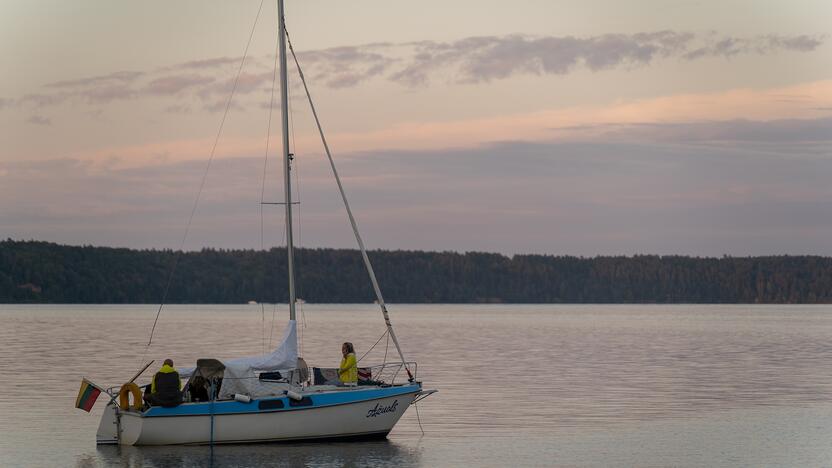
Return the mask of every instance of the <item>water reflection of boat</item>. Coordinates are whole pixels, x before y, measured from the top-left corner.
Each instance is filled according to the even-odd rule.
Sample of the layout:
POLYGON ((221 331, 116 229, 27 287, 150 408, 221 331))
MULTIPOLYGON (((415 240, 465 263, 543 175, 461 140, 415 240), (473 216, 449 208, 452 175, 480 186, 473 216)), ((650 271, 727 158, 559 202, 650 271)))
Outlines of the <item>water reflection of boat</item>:
MULTIPOLYGON (((423 390, 421 382, 416 379, 416 363, 406 361, 395 334, 380 290, 322 131, 321 138, 373 287, 387 328, 385 333, 394 344, 400 361, 357 369, 360 378, 356 385, 344 385, 326 369, 310 368, 299 358, 295 306, 300 300, 296 298, 294 280, 291 172, 292 156, 289 151, 287 93, 287 41, 283 13, 283 0, 278 0, 278 27, 285 194, 286 226, 289 304, 290 318, 279 346, 270 354, 234 359, 199 359, 194 369, 180 369, 181 374, 189 379, 186 388, 204 389, 207 397, 198 402, 194 393, 186 393, 183 402, 173 407, 130 405, 125 391, 139 392, 133 382, 107 390, 112 398, 102 416, 97 435, 99 444, 144 445, 201 444, 385 437, 412 403, 431 394, 435 390, 423 390)), ((300 66, 289 43, 314 116, 317 118, 300 66)))
MULTIPOLYGON (((97 454, 84 457, 84 466, 95 465, 95 457, 106 466, 143 466, 166 467, 197 466, 271 466, 275 464, 275 453, 273 448, 267 445, 255 445, 241 446, 219 446, 212 449, 205 447, 118 447, 98 445, 97 454)), ((282 446, 280 452, 280 466, 418 466, 420 454, 389 440, 378 440, 357 444, 344 443, 322 444, 299 443, 282 446)))

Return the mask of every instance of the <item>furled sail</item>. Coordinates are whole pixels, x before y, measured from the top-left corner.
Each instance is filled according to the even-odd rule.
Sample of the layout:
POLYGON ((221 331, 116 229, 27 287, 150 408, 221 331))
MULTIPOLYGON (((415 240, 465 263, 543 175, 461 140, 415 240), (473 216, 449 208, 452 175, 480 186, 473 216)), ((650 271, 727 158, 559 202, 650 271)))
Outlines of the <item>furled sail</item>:
POLYGON ((284 332, 283 338, 275 350, 270 353, 258 356, 244 357, 233 359, 224 359, 220 360, 228 367, 241 368, 247 368, 259 372, 293 369, 297 366, 298 350, 297 329, 295 320, 289 320, 284 332))
POLYGON ((274 351, 268 354, 225 360, 221 360, 226 367, 223 380, 219 394, 219 398, 232 398, 235 393, 244 394, 254 397, 267 396, 275 389, 262 385, 254 372, 288 371, 297 368, 298 358, 296 320, 289 320, 288 324, 284 331, 283 339, 274 351))
MULTIPOLYGON (((264 355, 244 357, 232 359, 218 359, 224 365, 223 378, 219 394, 219 398, 231 398, 235 393, 246 394, 252 396, 265 396, 272 392, 273 388, 263 388, 255 372, 289 371, 294 370, 298 364, 297 326, 295 320, 290 320, 285 328, 282 340, 272 352, 264 355)), ((182 376, 190 376, 196 368, 183 368, 179 370, 182 376)))

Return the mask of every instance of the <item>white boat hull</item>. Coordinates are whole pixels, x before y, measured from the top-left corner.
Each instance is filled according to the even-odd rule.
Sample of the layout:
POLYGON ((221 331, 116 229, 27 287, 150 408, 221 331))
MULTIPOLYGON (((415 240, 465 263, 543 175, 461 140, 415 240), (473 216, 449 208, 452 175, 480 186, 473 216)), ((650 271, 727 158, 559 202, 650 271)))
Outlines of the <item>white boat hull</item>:
MULTIPOLYGON (((388 396, 336 404, 298 408, 286 408, 280 411, 227 414, 174 415, 150 417, 142 413, 126 411, 116 411, 110 406, 103 416, 101 427, 108 429, 115 424, 118 434, 115 440, 122 445, 169 445, 243 443, 342 438, 384 437, 392 429, 422 389, 414 384, 411 391, 388 396)), ((99 430, 99 443, 113 443, 112 431, 103 433, 99 430)))

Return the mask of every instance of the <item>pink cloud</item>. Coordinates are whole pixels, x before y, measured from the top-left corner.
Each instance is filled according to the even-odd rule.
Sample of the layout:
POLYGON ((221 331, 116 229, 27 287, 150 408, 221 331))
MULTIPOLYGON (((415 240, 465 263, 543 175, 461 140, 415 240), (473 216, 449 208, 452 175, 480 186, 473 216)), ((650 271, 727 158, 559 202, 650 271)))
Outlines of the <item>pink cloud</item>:
POLYGON ((817 118, 817 108, 832 105, 832 80, 771 89, 740 89, 710 93, 676 95, 619 102, 601 106, 583 106, 496 117, 445 122, 409 122, 369 132, 347 132, 330 135, 334 147, 346 151, 356 151, 392 148, 433 149, 448 147, 462 147, 494 141, 516 140, 535 141, 561 139, 591 138, 608 130, 609 125, 744 120, 757 121, 788 119, 817 118))
POLYGON ((155 79, 148 84, 143 91, 152 95, 174 95, 191 88, 209 84, 215 81, 214 78, 191 74, 189 75, 167 76, 155 79))
MULTIPOLYGON (((650 130, 649 124, 662 124, 733 122, 740 120, 762 122, 774 120, 818 118, 818 108, 832 107, 832 80, 771 89, 739 89, 721 92, 664 96, 656 98, 617 102, 602 106, 582 106, 495 117, 444 122, 405 122, 374 130, 332 133, 327 136, 332 149, 338 154, 383 150, 429 150, 472 147, 498 141, 580 141, 602 140, 619 127, 641 126, 645 129, 637 138, 660 138, 664 133, 650 130)), ((117 156, 121 166, 141 166, 159 155, 174 161, 204 159, 213 142, 211 137, 196 139, 148 143, 133 146, 108 148, 78 156, 84 159, 99 161, 117 156)), ((217 155, 228 157, 259 154, 263 151, 263 137, 229 137, 221 139, 217 155)), ((320 149, 317 133, 297 133, 296 142, 298 147, 320 149)), ((218 109, 226 103, 217 101, 218 109)), ((705 127, 699 127, 700 131, 711 131, 705 127)))

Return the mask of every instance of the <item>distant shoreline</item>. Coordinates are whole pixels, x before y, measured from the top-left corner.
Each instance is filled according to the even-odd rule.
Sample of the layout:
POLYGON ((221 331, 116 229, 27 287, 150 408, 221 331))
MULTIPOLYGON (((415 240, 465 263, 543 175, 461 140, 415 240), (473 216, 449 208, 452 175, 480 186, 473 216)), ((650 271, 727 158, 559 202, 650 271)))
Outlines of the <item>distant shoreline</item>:
MULTIPOLYGON (((643 255, 583 257, 542 255, 514 255, 474 252, 469 253, 377 250, 369 252, 386 300, 391 303, 412 304, 832 304, 832 258, 817 256, 704 257, 643 255)), ((170 285, 165 304, 206 304, 287 303, 285 249, 274 248, 267 251, 205 249, 191 252, 66 245, 35 241, 0 241, 0 304, 160 304, 170 277, 170 285)), ((371 304, 374 296, 358 251, 353 249, 303 248, 296 250, 298 296, 313 304, 371 304)))
MULTIPOLYGON (((582 307, 603 306, 660 306, 736 306, 761 307, 794 306, 819 307, 828 306, 832 303, 386 303, 388 308, 418 306, 423 307, 436 306, 448 307, 461 306, 493 306, 497 307, 512 306, 530 307, 543 306, 571 307, 576 306, 582 307)), ((159 303, 64 303, 42 302, 0 302, 0 307, 11 306, 35 307, 40 306, 70 306, 119 307, 128 306, 158 308, 159 303)), ((229 303, 166 303, 163 307, 196 307, 200 306, 213 307, 230 307, 245 306, 249 304, 229 303)), ((342 307, 346 306, 377 307, 377 304, 369 303, 307 303, 306 306, 317 307, 342 307)), ((287 307, 287 303, 277 303, 278 307, 287 307)), ((274 303, 263 303, 267 306, 274 306, 274 303)))

